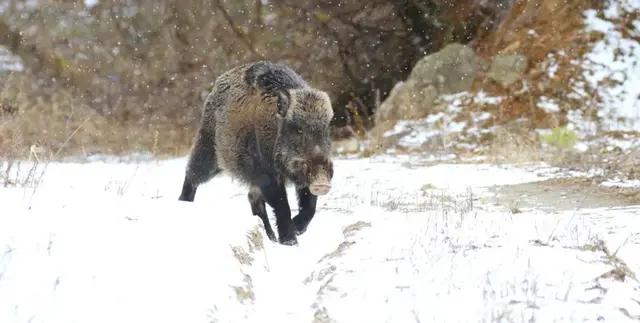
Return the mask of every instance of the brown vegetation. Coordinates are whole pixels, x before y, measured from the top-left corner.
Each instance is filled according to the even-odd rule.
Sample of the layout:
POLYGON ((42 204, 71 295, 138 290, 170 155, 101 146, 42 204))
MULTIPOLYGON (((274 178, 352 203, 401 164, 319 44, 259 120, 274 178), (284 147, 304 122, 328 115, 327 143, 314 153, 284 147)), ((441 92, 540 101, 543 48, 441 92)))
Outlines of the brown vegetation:
MULTIPOLYGON (((578 157, 565 151, 560 154, 556 151, 549 152, 549 156, 545 156, 541 150, 543 141, 534 130, 539 129, 556 129, 566 125, 568 112, 581 112, 581 116, 587 120, 592 121, 598 136, 614 137, 619 134, 602 131, 597 113, 602 100, 599 91, 591 87, 586 80, 582 62, 596 41, 601 39, 602 33, 585 31, 584 14, 585 9, 602 9, 605 5, 605 0, 574 0, 570 1, 516 0, 505 7, 496 20, 496 26, 488 30, 480 29, 468 45, 490 66, 500 58, 511 56, 525 60, 524 69, 518 72, 518 81, 505 84, 493 80, 490 69, 477 73, 468 95, 461 96, 457 105, 460 109, 455 112, 448 111, 449 101, 444 100, 429 110, 420 111, 424 116, 442 113, 453 116, 453 121, 467 124, 459 133, 442 133, 424 143, 421 147, 409 148, 398 145, 398 138, 391 136, 386 137, 384 133, 394 127, 395 122, 382 122, 367 134, 370 144, 363 153, 369 154, 393 148, 396 153, 409 153, 417 151, 427 151, 434 154, 445 152, 463 158, 480 154, 507 161, 532 161, 541 159, 564 166, 588 163, 585 156, 578 157), (476 100, 478 92, 483 92, 483 96, 497 98, 501 100, 476 100), (489 118, 480 122, 473 119, 482 112, 488 113, 489 118), (557 107, 557 111, 547 110, 541 103, 546 101, 557 107), (456 143, 444 145, 446 141, 456 143)), ((611 21, 623 35, 628 34, 629 22, 638 15, 629 12, 618 21, 611 21)), ((437 123, 430 127, 437 131, 437 123)), ((640 134, 633 132, 632 137, 640 134)), ((588 151, 597 154, 601 152, 588 151)))
MULTIPOLYGON (((472 103, 459 114, 457 122, 474 112, 485 111, 492 115, 487 127, 511 128, 514 120, 524 120, 517 132, 528 133, 535 128, 553 128, 566 122, 565 112, 579 106, 588 115, 594 115, 597 98, 591 89, 584 89, 591 97, 578 99, 569 95, 572 86, 581 80, 579 66, 570 63, 585 54, 596 34, 583 33, 582 14, 584 9, 601 7, 604 0, 509 0, 491 1, 481 0, 447 1, 438 0, 374 1, 350 0, 337 5, 324 1, 274 0, 265 5, 260 1, 189 0, 131 1, 103 1, 88 9, 79 1, 48 0, 36 8, 21 7, 19 0, 11 0, 9 8, 0 15, 0 43, 22 58, 27 69, 23 72, 0 72, 0 153, 19 147, 12 155, 29 156, 32 145, 43 148, 50 154, 85 156, 97 153, 116 154, 153 151, 158 157, 185 155, 192 143, 203 100, 217 75, 237 64, 263 59, 282 62, 291 66, 312 84, 330 93, 334 109, 334 138, 360 137, 373 126, 373 116, 395 83, 405 79, 418 60, 452 42, 468 44, 489 64, 496 55, 518 54, 527 58, 527 68, 521 81, 504 86, 479 75, 473 88, 504 99, 498 104, 472 103), (542 96, 554 99, 561 113, 548 113, 536 106, 542 96), (555 75, 549 75, 547 63, 551 55, 558 67, 555 75)), ((495 146, 496 133, 488 133, 479 140, 495 146)))
MULTIPOLYGON (((489 62, 496 55, 521 55, 527 58, 529 68, 522 77, 523 82, 516 82, 506 87, 479 78, 475 89, 483 89, 490 95, 504 97, 500 104, 484 109, 492 114, 492 119, 496 125, 502 125, 520 118, 526 119, 528 128, 552 128, 566 123, 565 113, 556 114, 548 113, 536 106, 541 97, 553 98, 558 104, 561 111, 565 112, 578 106, 590 105, 589 103, 569 96, 575 83, 582 80, 580 66, 571 63, 572 60, 581 60, 582 56, 590 49, 592 35, 585 33, 583 29, 583 11, 589 8, 599 8, 603 1, 595 0, 578 0, 570 1, 548 0, 519 0, 514 3, 497 29, 483 40, 476 43, 475 50, 489 62), (558 68, 553 76, 549 74, 548 57, 552 55, 558 68)), ((590 93, 592 97, 596 94, 590 93)))
POLYGON ((376 104, 385 97, 395 82, 404 78, 418 59, 452 41, 467 43, 481 30, 487 32, 510 1, 447 1, 433 0, 411 1, 345 1, 339 5, 318 1, 275 0, 266 5, 259 1, 179 1, 175 0, 145 1, 103 1, 87 10, 81 1, 44 0, 34 9, 17 0, 10 0, 8 9, 0 15, 0 43, 22 58, 27 70, 2 77, 0 142, 2 149, 14 145, 18 134, 23 147, 38 145, 51 152, 60 149, 71 133, 83 125, 64 146, 62 155, 117 154, 150 149, 155 139, 160 155, 184 155, 191 144, 204 97, 218 73, 237 64, 262 59, 285 62, 298 71, 314 85, 330 92, 334 106, 336 134, 345 133, 339 126, 359 124, 363 130, 370 127, 376 104))

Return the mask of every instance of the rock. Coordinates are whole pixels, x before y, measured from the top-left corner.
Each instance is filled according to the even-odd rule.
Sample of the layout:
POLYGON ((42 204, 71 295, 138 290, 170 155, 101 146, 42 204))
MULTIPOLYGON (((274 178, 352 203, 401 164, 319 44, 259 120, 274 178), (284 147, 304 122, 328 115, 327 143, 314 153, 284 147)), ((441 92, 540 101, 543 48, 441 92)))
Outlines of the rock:
POLYGON ((386 120, 415 119, 423 117, 428 114, 436 99, 441 94, 452 94, 470 90, 475 77, 478 72, 486 69, 486 64, 470 47, 457 43, 453 43, 446 46, 440 51, 427 56, 419 60, 406 80, 396 84, 385 101, 381 105, 376 113, 376 124, 386 120))
POLYGON ((457 43, 453 43, 446 46, 440 51, 421 59, 415 66, 409 76, 409 80, 416 80, 419 87, 424 88, 431 86, 435 86, 439 94, 452 94, 469 90, 471 87, 476 73, 486 68, 485 62, 469 47, 457 43))
POLYGON ((499 83, 503 86, 507 86, 512 84, 520 78, 527 68, 528 62, 526 56, 514 55, 497 55, 494 59, 487 74, 487 77, 499 83))
POLYGON ((389 120, 412 119, 419 118, 425 115, 424 110, 432 106, 432 102, 437 98, 438 93, 434 86, 429 86, 419 89, 415 80, 410 79, 404 82, 398 82, 392 89, 387 99, 381 105, 375 116, 376 124, 378 124, 385 120, 389 120))

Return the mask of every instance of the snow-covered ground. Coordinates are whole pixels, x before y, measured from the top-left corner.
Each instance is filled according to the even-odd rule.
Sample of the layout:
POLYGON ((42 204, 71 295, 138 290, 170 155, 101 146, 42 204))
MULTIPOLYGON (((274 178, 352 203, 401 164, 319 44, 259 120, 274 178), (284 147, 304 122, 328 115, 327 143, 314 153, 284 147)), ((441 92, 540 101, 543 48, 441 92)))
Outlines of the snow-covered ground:
POLYGON ((603 125, 606 130, 623 130, 640 131, 640 18, 636 15, 635 19, 627 22, 623 33, 621 26, 626 23, 616 23, 626 13, 640 12, 640 0, 609 0, 600 18, 597 11, 592 9, 585 11, 585 22, 589 31, 599 31, 604 35, 603 39, 598 41, 587 55, 585 63, 587 81, 595 88, 599 88, 603 101, 598 106, 598 116, 609 121, 603 125), (606 82, 613 79, 613 84, 606 82))
MULTIPOLYGON (((318 213, 296 247, 282 246, 267 240, 259 219, 251 214, 246 190, 222 175, 199 189, 195 203, 177 202, 183 180, 184 159, 120 163, 114 160, 49 164, 40 183, 27 182, 25 186, 0 188, 0 323, 204 322, 381 322, 628 322, 640 320, 640 286, 635 273, 640 272, 640 206, 550 211, 550 207, 506 208, 497 204, 493 186, 538 182, 558 175, 557 170, 540 164, 523 167, 478 164, 433 164, 414 156, 382 156, 374 158, 337 160, 333 192, 319 199, 318 213)), ((602 16, 593 11, 585 11, 587 30, 599 30, 605 34, 586 57, 587 82, 598 89, 603 99, 601 113, 605 129, 640 130, 640 44, 640 21, 631 21, 623 33, 615 21, 622 11, 640 10, 638 0, 611 1, 602 16), (620 83, 603 83, 608 77, 620 83)), ((474 113, 468 122, 454 121, 466 93, 442 97, 447 108, 422 120, 401 122, 386 135, 402 135, 400 146, 417 147, 436 140, 445 148, 463 131, 475 138, 494 129, 485 125, 489 113, 474 113)), ((22 70, 22 63, 0 47, 0 70, 22 70)), ((640 147, 636 137, 619 139, 603 138, 609 146, 629 150, 640 147)), ((640 182, 611 179, 602 183, 602 187, 639 188, 640 182)), ((583 132, 588 126, 578 112, 569 114, 571 128, 583 132)), ((477 102, 494 103, 501 99, 481 92, 470 98, 477 102)), ((553 112, 558 109, 549 97, 536 104, 553 112)), ((599 169, 582 174, 563 172, 562 176, 595 177, 599 169)), ((295 211, 295 196, 290 189, 290 203, 295 211)))
MULTIPOLYGON (((525 167, 459 164, 423 165, 416 157, 384 157, 336 161, 335 190, 319 200, 318 213, 297 246, 282 246, 267 240, 258 218, 251 215, 245 189, 222 175, 201 187, 194 203, 178 202, 185 159, 136 163, 101 162, 50 164, 38 186, 0 189, 0 323, 151 322, 532 322, 605 321, 618 323, 640 319, 640 284, 631 276, 640 269, 640 207, 546 212, 537 209, 512 211, 487 202, 491 186, 543 181, 554 174, 546 167, 534 164, 525 167)), ((295 211, 295 197, 290 190, 290 203, 295 211)))

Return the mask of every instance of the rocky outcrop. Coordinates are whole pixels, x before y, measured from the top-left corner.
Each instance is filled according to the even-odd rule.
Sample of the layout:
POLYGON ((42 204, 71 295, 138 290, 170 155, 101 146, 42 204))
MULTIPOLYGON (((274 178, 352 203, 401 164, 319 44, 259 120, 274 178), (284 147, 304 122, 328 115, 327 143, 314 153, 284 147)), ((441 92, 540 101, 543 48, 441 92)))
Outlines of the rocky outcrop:
POLYGON ((431 108, 435 103, 437 97, 442 94, 452 94, 470 90, 477 72, 487 70, 487 65, 470 47, 457 43, 453 43, 446 46, 440 51, 425 57, 416 64, 409 76, 404 82, 397 83, 391 91, 388 97, 381 105, 376 114, 376 124, 387 120, 414 119, 422 117, 428 114, 431 108))
POLYGON ((528 62, 526 57, 519 55, 498 55, 494 58, 487 75, 488 78, 504 86, 509 86, 519 79, 526 70, 528 62))

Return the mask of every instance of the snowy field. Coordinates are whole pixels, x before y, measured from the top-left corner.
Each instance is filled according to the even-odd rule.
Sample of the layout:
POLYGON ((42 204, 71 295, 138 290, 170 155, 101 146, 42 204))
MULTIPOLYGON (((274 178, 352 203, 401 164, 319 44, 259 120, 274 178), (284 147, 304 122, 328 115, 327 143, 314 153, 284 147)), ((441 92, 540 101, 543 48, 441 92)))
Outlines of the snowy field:
MULTIPOLYGON (((251 214, 245 190, 223 175, 200 187, 194 203, 178 202, 185 159, 138 163, 105 162, 49 164, 40 184, 0 190, 0 323, 225 322, 402 322, 628 322, 640 320, 640 285, 632 273, 640 271, 640 207, 601 209, 578 209, 571 212, 525 209, 514 212, 489 202, 491 186, 541 181, 557 174, 544 165, 506 166, 460 164, 421 165, 417 157, 380 157, 367 159, 337 160, 334 190, 319 200, 319 209, 307 232, 299 238, 299 246, 282 246, 267 240, 259 219, 251 214)), ((295 197, 290 189, 290 203, 295 211, 295 197)))
MULTIPOLYGON (((544 165, 504 166, 481 164, 436 164, 418 157, 382 156, 373 158, 336 160, 333 191, 319 199, 317 214, 297 246, 280 246, 267 239, 260 220, 251 214, 246 190, 223 175, 200 187, 194 203, 178 202, 186 159, 136 162, 99 161, 49 164, 40 181, 14 179, 17 186, 0 187, 0 323, 172 323, 283 322, 288 323, 549 322, 640 322, 640 221, 640 205, 597 208, 554 209, 542 204, 531 207, 518 207, 536 196, 524 195, 509 208, 496 202, 499 186, 541 182, 559 176, 592 176, 588 173, 562 172, 544 165)), ((639 0, 608 1, 602 16, 591 10, 584 12, 586 29, 605 33, 581 62, 588 85, 597 88, 603 100, 597 104, 605 130, 640 130, 640 20, 634 19, 622 33, 618 20, 622 13, 640 10, 639 0)), ((454 122, 461 94, 449 96, 446 111, 416 122, 401 122, 388 135, 409 132, 399 143, 411 148, 466 128, 470 134, 483 134, 488 113, 473 114, 471 124, 454 122)), ((22 63, 0 46, 0 70, 22 70, 22 63)), ((569 114, 570 126, 582 134, 589 133, 590 125, 579 112, 569 114)), ((604 181, 601 186, 640 189, 640 181, 604 181)), ((609 143, 624 150, 638 149, 640 141, 629 140, 609 143)), ((481 92, 472 99, 488 103, 500 101, 481 92)), ((292 210, 296 210, 295 192, 288 190, 292 210)), ((553 99, 537 103, 556 108, 553 99)), ((23 163, 20 176, 28 176, 28 168, 23 163)), ((33 174, 37 180, 43 165, 33 174)), ((86 0, 88 8, 98 2, 86 0)), ((569 198, 558 192, 557 199, 569 198)))

